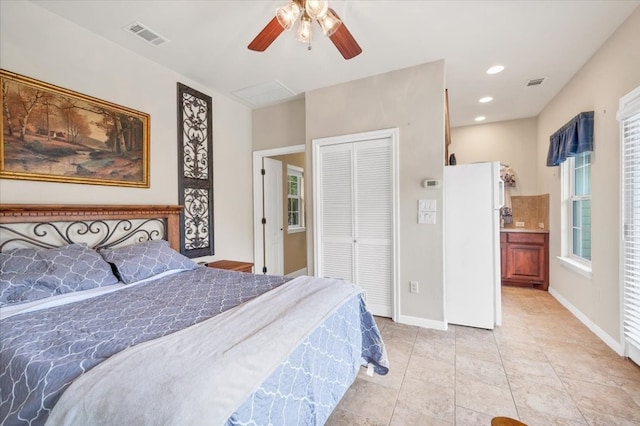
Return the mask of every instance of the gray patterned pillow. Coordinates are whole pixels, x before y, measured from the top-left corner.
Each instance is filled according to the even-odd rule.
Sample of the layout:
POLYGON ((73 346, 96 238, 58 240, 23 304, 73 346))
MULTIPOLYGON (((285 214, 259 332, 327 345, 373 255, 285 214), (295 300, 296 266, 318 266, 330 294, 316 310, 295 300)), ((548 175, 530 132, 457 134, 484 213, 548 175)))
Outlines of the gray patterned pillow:
POLYGON ((198 267, 199 265, 171 248, 166 240, 153 240, 145 242, 113 249, 103 249, 99 251, 106 261, 115 265, 116 269, 121 281, 128 284, 137 281, 142 280, 163 272, 174 269, 184 269, 189 270, 198 267))
POLYGON ((22 303, 40 299, 51 296, 94 288, 118 283, 118 279, 114 275, 109 264, 105 262, 99 254, 84 244, 72 244, 64 247, 41 250, 28 248, 14 250, 4 253, 0 253, 0 306, 13 303, 22 303))

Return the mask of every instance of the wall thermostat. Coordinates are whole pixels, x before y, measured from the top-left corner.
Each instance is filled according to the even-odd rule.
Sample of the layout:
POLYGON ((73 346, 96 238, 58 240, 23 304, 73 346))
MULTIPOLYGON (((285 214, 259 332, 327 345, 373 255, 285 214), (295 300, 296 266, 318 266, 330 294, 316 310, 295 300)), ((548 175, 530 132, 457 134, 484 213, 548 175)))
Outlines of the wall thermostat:
POLYGON ((425 179, 423 182, 423 184, 424 188, 429 189, 436 189, 440 188, 440 180, 436 179, 425 179))

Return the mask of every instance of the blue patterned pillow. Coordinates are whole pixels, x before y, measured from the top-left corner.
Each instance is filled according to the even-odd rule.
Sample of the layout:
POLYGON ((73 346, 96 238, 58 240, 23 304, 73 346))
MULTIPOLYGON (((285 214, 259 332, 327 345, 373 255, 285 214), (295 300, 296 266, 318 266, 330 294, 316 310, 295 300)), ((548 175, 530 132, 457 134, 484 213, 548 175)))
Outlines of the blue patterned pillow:
POLYGON ((116 269, 121 281, 128 284, 137 281, 142 280, 163 272, 174 269, 182 269, 189 270, 198 267, 199 265, 171 248, 166 240, 153 240, 145 242, 113 249, 101 249, 100 253, 106 261, 115 265, 116 269))
POLYGON ((72 244, 64 247, 41 250, 28 248, 14 250, 4 253, 0 253, 0 306, 7 304, 27 302, 61 294, 90 289, 103 286, 115 284, 119 282, 113 273, 109 264, 105 262, 99 254, 84 244, 72 244))

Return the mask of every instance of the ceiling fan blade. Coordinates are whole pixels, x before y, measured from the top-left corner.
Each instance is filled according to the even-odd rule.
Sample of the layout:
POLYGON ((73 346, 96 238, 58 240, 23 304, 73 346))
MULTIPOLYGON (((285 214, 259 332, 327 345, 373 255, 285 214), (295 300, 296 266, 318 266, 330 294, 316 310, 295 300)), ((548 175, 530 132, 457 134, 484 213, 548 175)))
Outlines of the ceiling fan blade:
POLYGON ((274 17, 263 29, 254 39, 248 46, 248 49, 261 52, 266 50, 270 45, 285 29, 281 26, 276 17, 274 17))
MULTIPOLYGON (((347 28, 344 22, 342 23, 330 38, 333 43, 345 59, 350 59, 358 55, 363 51, 355 40, 350 32, 347 28)), ((337 13, 333 9, 329 9, 334 15, 340 19, 337 13)))

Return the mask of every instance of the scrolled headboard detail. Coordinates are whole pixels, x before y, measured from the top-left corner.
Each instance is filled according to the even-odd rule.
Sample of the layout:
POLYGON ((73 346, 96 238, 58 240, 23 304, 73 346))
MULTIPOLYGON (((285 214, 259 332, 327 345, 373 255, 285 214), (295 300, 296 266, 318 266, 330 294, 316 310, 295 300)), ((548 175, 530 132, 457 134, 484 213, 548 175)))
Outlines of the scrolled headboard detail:
POLYGON ((90 236, 95 237, 91 245, 96 248, 111 247, 128 240, 166 239, 175 250, 180 250, 179 229, 179 220, 182 206, 178 205, 56 205, 34 204, 0 204, 0 252, 7 243, 22 242, 32 246, 47 248, 66 243, 78 242, 75 237, 82 236, 90 236), (55 243, 46 240, 55 235, 55 243), (17 228, 11 225, 24 227, 17 228))

